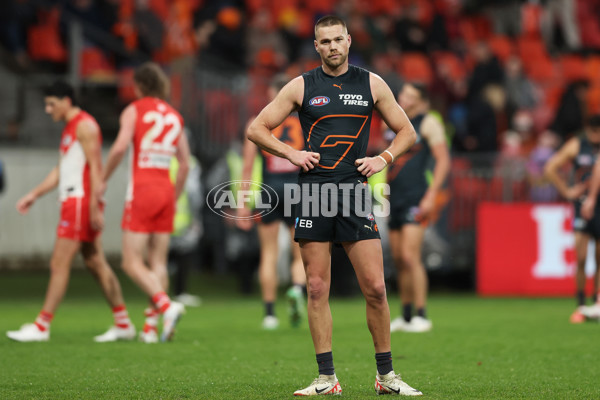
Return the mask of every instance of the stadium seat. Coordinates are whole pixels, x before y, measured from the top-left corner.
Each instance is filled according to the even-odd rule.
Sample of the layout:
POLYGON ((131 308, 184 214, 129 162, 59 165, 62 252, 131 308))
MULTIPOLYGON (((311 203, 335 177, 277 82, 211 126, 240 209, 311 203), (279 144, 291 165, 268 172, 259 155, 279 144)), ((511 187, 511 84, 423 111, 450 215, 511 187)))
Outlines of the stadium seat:
POLYGON ((600 113, 600 83, 597 82, 595 86, 592 86, 588 92, 587 96, 587 100, 588 112, 592 114, 600 113))
POLYGON ((576 80, 581 79, 586 77, 586 71, 584 61, 581 56, 572 54, 573 55, 562 55, 559 59, 560 70, 563 78, 566 82, 570 82, 576 80))
POLYGON ((419 53, 404 53, 398 58, 397 71, 406 81, 420 82, 427 85, 431 84, 433 78, 433 74, 429 59, 426 55, 419 53))
POLYGON ((60 35, 60 12, 58 8, 54 8, 46 12, 39 12, 38 17, 41 22, 30 27, 27 32, 27 44, 29 57, 35 61, 47 61, 57 63, 63 63, 67 61, 67 52, 66 48, 62 42, 60 35))
POLYGON ((585 64, 585 70, 587 79, 591 82, 600 82, 600 56, 591 56, 586 59, 585 64))
POLYGON ((485 40, 489 39, 492 35, 492 30, 490 22, 486 17, 482 16, 471 16, 467 17, 461 18, 460 25, 460 31, 465 41, 469 44, 473 44, 481 40, 485 40))
POLYGON ((553 62, 550 58, 544 44, 541 39, 529 38, 520 38, 517 43, 518 54, 522 60, 526 74, 531 78, 539 82, 550 81, 557 78, 556 68, 553 62))
POLYGON ((521 24, 522 28, 521 36, 526 37, 535 38, 540 37, 540 18, 543 10, 541 5, 528 3, 529 4, 524 4, 521 8, 521 24))
POLYGON ((115 78, 116 73, 115 68, 113 63, 100 48, 94 46, 90 46, 83 49, 80 54, 80 72, 82 77, 100 80, 111 80, 115 78))
POLYGON ((513 41, 509 37, 501 35, 494 35, 489 39, 488 43, 492 51, 501 62, 505 63, 510 56, 515 52, 515 47, 513 41))
POLYGON ((464 79, 466 75, 466 68, 463 62, 455 53, 449 52, 435 52, 432 56, 433 60, 436 70, 443 66, 449 70, 451 77, 457 80, 464 79))

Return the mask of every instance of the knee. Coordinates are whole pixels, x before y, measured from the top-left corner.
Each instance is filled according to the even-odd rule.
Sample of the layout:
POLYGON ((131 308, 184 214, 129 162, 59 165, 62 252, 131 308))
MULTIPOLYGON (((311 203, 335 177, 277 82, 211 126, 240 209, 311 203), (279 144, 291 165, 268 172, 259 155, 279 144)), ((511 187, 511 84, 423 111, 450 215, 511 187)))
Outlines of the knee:
POLYGON ((321 300, 328 297, 329 291, 329 284, 323 279, 319 277, 309 277, 307 281, 307 293, 309 297, 312 301, 316 301, 321 300))
POLYGON ((415 270, 419 265, 419 261, 418 257, 412 254, 408 253, 404 253, 401 257, 401 269, 411 271, 415 270))
POLYGON ((98 274, 102 268, 102 260, 97 255, 93 255, 93 256, 86 257, 84 258, 84 262, 88 270, 94 274, 98 274))
POLYGON ((381 281, 379 282, 369 282, 366 287, 364 291, 365 298, 368 303, 374 305, 378 305, 385 304, 387 301, 385 282, 381 281))
POLYGON ((52 258, 50 261, 50 273, 53 274, 59 274, 68 271, 70 266, 66 265, 65 265, 56 258, 52 258))

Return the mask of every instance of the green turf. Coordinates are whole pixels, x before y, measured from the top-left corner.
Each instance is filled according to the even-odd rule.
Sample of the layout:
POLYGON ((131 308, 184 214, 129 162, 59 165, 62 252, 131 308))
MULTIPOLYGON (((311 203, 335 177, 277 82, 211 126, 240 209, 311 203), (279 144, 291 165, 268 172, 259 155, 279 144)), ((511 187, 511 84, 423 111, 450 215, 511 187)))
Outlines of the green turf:
MULTIPOLYGON (((316 364, 307 324, 294 330, 286 323, 286 304, 281 300, 276 309, 283 323, 279 331, 267 332, 260 330, 262 308, 258 295, 244 297, 235 293, 235 282, 214 277, 195 276, 193 285, 203 296, 203 307, 188 310, 172 343, 153 345, 130 343, 94 344, 91 339, 111 324, 110 314, 91 278, 83 272, 75 272, 67 298, 54 319, 50 343, 22 344, 0 337, 0 399, 273 399, 290 398, 293 391, 310 383, 316 375, 316 364)), ((573 305, 572 299, 481 299, 471 295, 433 295, 430 301, 430 315, 434 323, 434 331, 424 334, 393 333, 392 340, 394 365, 408 383, 423 391, 426 399, 600 399, 600 352, 596 343, 600 332, 600 324, 570 325, 567 320, 573 305)), ((374 354, 364 316, 364 303, 361 298, 331 300, 334 323, 334 360, 345 397, 353 399, 374 398, 373 384, 375 372, 374 354)), ((40 308, 47 274, 19 274, 2 272, 0 276, 0 330, 15 329, 34 318, 40 308)), ((130 312, 138 329, 142 324, 143 298, 127 279, 122 278, 130 312)), ((398 299, 390 298, 392 310, 398 310, 398 299)))

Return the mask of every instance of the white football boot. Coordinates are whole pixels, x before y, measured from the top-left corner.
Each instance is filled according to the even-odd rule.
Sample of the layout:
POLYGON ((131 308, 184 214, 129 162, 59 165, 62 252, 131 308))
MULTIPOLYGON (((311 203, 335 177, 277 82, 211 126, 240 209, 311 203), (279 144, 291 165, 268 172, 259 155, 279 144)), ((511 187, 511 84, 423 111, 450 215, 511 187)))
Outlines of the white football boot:
POLYGON ((94 341, 98 343, 113 342, 122 340, 127 341, 132 340, 136 337, 136 332, 135 328, 132 323, 126 328, 121 328, 117 326, 111 326, 104 334, 100 335, 94 337, 94 341))
POLYGON ((390 327, 390 331, 393 332, 399 332, 406 331, 406 328, 409 323, 405 321, 403 317, 400 316, 391 321, 390 327))
POLYGON ((171 340, 174 334, 176 325, 181 317, 185 313, 185 309, 184 305, 178 302, 172 301, 168 309, 164 312, 163 317, 163 329, 160 336, 160 341, 165 342, 171 340))
POLYGON ((48 341, 50 337, 50 330, 41 331, 36 324, 32 323, 28 323, 21 326, 20 330, 14 331, 9 331, 6 333, 7 337, 13 340, 21 342, 39 342, 48 341))
POLYGON ((143 342, 144 343, 158 343, 159 340, 157 330, 155 329, 151 329, 146 332, 144 331, 143 330, 139 332, 139 341, 143 342))
POLYGON ((395 372, 391 370, 388 374, 381 376, 377 372, 375 383, 375 390, 378 395, 393 394, 408 396, 421 396, 422 392, 409 386, 409 385, 402 380, 400 375, 395 374, 395 372))
POLYGON ((301 396, 324 395, 342 395, 342 389, 340 384, 335 374, 333 375, 321 375, 313 381, 311 385, 303 389, 298 390, 294 392, 294 396, 301 396))
POLYGON ((586 318, 596 320, 600 320, 600 304, 597 303, 593 305, 581 307, 580 311, 586 318))
POLYGON ((409 332, 417 333, 426 332, 430 331, 432 328, 432 324, 431 320, 418 316, 412 317, 410 322, 406 324, 404 331, 409 332))
POLYGON ((262 324, 262 328, 265 330, 274 330, 278 328, 279 326, 279 321, 277 317, 270 315, 268 315, 264 317, 262 324))

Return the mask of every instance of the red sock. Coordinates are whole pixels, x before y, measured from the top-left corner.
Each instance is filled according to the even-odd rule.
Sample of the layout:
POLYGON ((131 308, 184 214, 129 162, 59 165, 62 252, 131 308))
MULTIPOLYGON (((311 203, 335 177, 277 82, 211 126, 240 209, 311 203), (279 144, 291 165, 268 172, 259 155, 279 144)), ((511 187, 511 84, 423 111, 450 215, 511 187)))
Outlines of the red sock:
POLYGON ((37 326, 39 330, 43 332, 49 329, 50 327, 51 322, 53 318, 53 314, 48 312, 42 311, 41 311, 35 321, 35 325, 37 326))
POLYGON ((152 301, 156 308, 161 314, 163 313, 169 308, 170 304, 170 299, 168 295, 164 292, 160 292, 152 296, 152 301))
POLYGON ((128 314, 127 310, 124 304, 122 304, 112 308, 113 315, 115 323, 115 326, 119 327, 124 329, 129 327, 131 323, 128 314))

